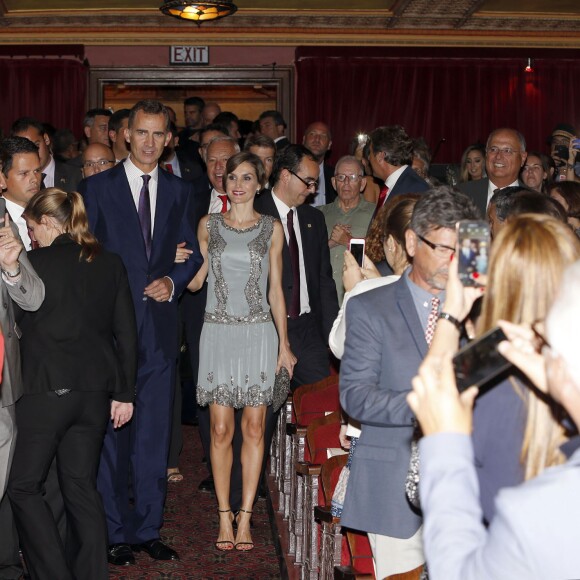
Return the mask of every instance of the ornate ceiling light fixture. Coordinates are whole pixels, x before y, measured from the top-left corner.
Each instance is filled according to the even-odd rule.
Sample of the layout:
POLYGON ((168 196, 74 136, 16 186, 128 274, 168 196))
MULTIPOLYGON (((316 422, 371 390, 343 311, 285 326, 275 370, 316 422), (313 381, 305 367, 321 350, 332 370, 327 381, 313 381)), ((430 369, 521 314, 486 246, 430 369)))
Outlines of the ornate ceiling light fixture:
POLYGON ((186 20, 190 20, 195 22, 199 25, 205 21, 216 20, 233 14, 238 10, 233 2, 228 0, 221 0, 217 1, 211 0, 205 1, 201 0, 197 1, 193 0, 164 0, 164 4, 160 7, 160 11, 167 15, 186 20))

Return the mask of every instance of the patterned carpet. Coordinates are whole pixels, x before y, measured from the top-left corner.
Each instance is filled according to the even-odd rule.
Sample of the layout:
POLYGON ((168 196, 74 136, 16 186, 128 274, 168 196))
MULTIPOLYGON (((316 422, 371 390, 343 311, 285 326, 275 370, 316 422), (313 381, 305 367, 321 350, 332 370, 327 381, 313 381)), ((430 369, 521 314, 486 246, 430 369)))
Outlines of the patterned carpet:
POLYGON ((256 548, 249 553, 230 552, 226 553, 218 551, 214 546, 218 531, 217 505, 213 494, 203 493, 197 489, 199 483, 207 474, 205 467, 201 462, 201 446, 196 427, 184 426, 184 447, 181 457, 180 468, 185 478, 182 482, 169 484, 164 527, 161 531, 162 540, 179 553, 181 560, 172 562, 158 562, 143 553, 136 554, 137 565, 128 567, 110 566, 110 579, 115 580, 155 580, 176 579, 183 580, 214 579, 259 580, 280 579, 281 575, 265 500, 259 500, 254 509, 254 521, 253 538, 256 548))

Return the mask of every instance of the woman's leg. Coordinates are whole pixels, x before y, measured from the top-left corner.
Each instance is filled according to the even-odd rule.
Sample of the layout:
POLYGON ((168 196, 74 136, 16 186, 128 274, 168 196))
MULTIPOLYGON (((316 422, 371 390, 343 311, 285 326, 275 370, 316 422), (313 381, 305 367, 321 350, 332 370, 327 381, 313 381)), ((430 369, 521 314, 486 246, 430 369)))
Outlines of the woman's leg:
POLYGON ((66 425, 74 411, 70 403, 70 394, 61 398, 52 392, 32 395, 25 395, 16 403, 16 419, 18 427, 18 434, 8 486, 8 491, 22 548, 30 575, 36 580, 49 580, 57 578, 65 580, 74 580, 67 564, 65 552, 51 509, 43 497, 43 486, 66 425))
POLYGON ((233 529, 232 525, 233 517, 230 510, 229 498, 231 473, 233 456, 232 447, 232 442, 234 431, 234 408, 222 406, 214 403, 210 405, 210 420, 211 438, 210 455, 219 513, 220 530, 216 544, 217 549, 227 550, 233 548, 233 529))
POLYGON ((108 570, 107 553, 108 541, 105 515, 101 497, 97 490, 96 482, 101 450, 110 413, 110 400, 108 392, 72 392, 66 397, 77 398, 77 413, 63 437, 57 451, 57 471, 66 511, 67 527, 66 553, 69 566, 75 578, 86 580, 108 580, 108 570))
POLYGON ((250 519, 255 496, 260 478, 264 452, 264 441, 265 419, 267 407, 263 405, 256 407, 245 407, 241 421, 243 440, 241 456, 243 489, 242 496, 242 505, 238 519, 238 532, 236 538, 237 549, 246 550, 253 548, 250 531, 250 519))

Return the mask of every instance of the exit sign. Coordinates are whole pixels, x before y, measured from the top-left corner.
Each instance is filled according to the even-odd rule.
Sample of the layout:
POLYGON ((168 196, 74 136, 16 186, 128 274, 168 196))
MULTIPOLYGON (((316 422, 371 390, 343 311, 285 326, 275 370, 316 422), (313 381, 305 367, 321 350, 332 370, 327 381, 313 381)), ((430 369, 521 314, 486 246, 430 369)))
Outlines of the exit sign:
POLYGON ((209 64, 209 46, 170 46, 170 64, 175 65, 204 65, 209 64))

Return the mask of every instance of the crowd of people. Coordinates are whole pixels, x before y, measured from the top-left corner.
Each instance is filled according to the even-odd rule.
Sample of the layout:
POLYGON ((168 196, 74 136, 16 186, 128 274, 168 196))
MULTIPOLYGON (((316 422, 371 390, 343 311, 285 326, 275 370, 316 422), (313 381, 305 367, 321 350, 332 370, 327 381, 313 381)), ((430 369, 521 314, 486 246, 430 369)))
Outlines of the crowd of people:
POLYGON ((208 471, 198 489, 215 494, 219 529, 216 550, 248 552, 254 547, 251 533, 253 504, 266 492, 265 469, 278 412, 289 391, 339 372, 343 424, 339 444, 349 451, 348 484, 338 512, 343 527, 368 533, 377 579, 417 569, 431 578, 571 578, 580 575, 580 565, 567 524, 580 509, 575 493, 580 399, 580 379, 573 334, 579 319, 580 142, 572 125, 555 126, 546 153, 527 150, 524 136, 513 128, 492 129, 485 144, 468 145, 458 165, 447 167, 445 184, 430 173, 431 154, 424 139, 410 137, 401 125, 380 126, 358 136, 331 166, 332 133, 325 121, 311 120, 299 144, 289 142, 285 120, 277 110, 265 111, 252 123, 198 97, 184 100, 185 127, 179 127, 174 110, 155 100, 138 101, 130 110, 92 109, 85 115, 81 148, 69 129, 54 130, 37 119, 20 117, 0 144, 2 204, 0 235, 2 371, 0 418, 0 579, 22 577, 20 549, 31 579, 107 579, 108 565, 133 566, 138 551, 158 560, 178 560, 180 555, 161 538, 167 485, 181 482, 181 404, 194 408, 208 471), (514 366, 482 388, 457 392, 451 358, 458 349, 500 325, 508 339, 497 347, 514 366), (458 275, 463 257, 456 222, 488 222, 491 246, 476 265, 487 272, 466 287, 458 275), (181 386, 178 358, 185 351, 196 392, 196 404, 181 386), (366 242, 361 263, 348 250, 352 239, 366 242))

